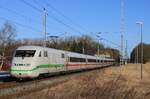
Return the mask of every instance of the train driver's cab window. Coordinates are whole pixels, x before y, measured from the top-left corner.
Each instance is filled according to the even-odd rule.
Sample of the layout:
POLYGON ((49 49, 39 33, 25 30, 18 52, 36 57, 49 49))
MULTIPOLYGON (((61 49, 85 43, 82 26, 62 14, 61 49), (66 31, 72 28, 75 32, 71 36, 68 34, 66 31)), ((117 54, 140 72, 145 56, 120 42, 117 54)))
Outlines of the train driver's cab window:
POLYGON ((41 57, 41 52, 40 50, 39 57, 41 57))
POLYGON ((48 55, 47 51, 44 51, 44 57, 48 57, 48 55))
POLYGON ((36 51, 34 50, 16 50, 15 57, 34 57, 34 55, 36 51))
POLYGON ((62 52, 61 57, 61 58, 65 58, 65 56, 62 52))

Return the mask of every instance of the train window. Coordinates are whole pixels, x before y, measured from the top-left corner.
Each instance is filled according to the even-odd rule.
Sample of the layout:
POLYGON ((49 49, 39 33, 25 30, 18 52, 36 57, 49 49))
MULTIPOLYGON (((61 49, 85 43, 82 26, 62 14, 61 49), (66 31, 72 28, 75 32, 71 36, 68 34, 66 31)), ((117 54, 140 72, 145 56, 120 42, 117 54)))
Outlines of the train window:
POLYGON ((80 62, 86 62, 86 59, 82 58, 80 58, 80 62))
POLYGON ((48 55, 47 51, 44 51, 44 57, 48 57, 48 55))
POLYGON ((61 58, 65 58, 65 56, 63 52, 61 55, 61 58))
POLYGON ((88 59, 88 62, 96 62, 96 59, 88 59))
POLYGON ((41 57, 41 52, 40 50, 39 57, 41 57))
POLYGON ((34 55, 36 51, 34 50, 16 50, 15 57, 34 57, 34 55))
POLYGON ((70 62, 86 62, 86 59, 84 58, 82 58, 70 57, 70 62))

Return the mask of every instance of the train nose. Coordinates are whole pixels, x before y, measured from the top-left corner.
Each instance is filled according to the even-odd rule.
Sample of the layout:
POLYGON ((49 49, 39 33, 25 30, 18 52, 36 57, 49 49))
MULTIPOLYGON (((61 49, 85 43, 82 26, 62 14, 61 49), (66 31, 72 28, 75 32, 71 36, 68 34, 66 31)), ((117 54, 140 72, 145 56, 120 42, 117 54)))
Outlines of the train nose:
POLYGON ((26 78, 30 77, 31 74, 29 73, 25 73, 17 72, 19 73, 13 72, 12 71, 11 76, 18 78, 26 78))

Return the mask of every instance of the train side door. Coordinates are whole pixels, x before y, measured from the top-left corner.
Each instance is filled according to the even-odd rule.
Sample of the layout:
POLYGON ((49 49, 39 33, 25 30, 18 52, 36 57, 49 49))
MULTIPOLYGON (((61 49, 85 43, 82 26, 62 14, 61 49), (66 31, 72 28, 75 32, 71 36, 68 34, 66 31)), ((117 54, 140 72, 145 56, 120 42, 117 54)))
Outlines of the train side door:
POLYGON ((51 58, 51 63, 53 66, 54 71, 57 71, 57 68, 56 64, 57 64, 56 58, 56 54, 54 53, 52 53, 51 58))
POLYGON ((68 66, 70 59, 69 61, 69 57, 67 53, 65 53, 65 60, 64 64, 66 65, 64 65, 65 67, 66 72, 68 70, 68 66))

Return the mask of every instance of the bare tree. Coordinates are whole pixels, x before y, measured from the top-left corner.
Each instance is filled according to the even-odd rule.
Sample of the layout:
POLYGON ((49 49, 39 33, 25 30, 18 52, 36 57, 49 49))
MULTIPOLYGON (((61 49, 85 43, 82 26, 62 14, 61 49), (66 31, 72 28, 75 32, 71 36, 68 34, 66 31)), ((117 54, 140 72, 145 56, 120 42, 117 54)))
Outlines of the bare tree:
POLYGON ((4 60, 7 58, 5 57, 6 47, 7 45, 11 44, 14 39, 16 35, 16 31, 15 26, 10 23, 9 23, 7 20, 1 28, 0 31, 0 46, 1 44, 0 51, 1 60, 0 65, 0 71, 4 63, 4 60))

